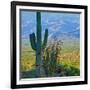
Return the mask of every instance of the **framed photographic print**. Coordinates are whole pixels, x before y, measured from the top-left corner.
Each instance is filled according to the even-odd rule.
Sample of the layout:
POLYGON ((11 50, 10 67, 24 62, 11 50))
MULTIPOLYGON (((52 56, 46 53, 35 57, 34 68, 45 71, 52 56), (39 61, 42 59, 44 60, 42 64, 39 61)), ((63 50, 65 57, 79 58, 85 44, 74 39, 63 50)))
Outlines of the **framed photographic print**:
POLYGON ((11 88, 25 88, 36 87, 57 86, 70 85, 87 84, 87 6, 77 5, 56 4, 47 3, 23 2, 14 1, 12 2, 11 3, 11 88))

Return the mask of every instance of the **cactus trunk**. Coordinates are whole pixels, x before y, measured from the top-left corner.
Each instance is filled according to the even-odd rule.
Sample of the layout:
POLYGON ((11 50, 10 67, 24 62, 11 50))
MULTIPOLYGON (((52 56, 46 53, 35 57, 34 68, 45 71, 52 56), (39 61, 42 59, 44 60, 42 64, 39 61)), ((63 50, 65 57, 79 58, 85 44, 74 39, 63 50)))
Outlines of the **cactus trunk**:
POLYGON ((41 16, 40 12, 37 12, 36 16, 37 18, 37 32, 36 30, 37 36, 37 43, 36 50, 37 48, 36 55, 36 67, 37 69, 36 70, 36 74, 38 78, 41 74, 40 73, 41 69, 40 71, 41 67, 40 69, 41 65, 41 16))

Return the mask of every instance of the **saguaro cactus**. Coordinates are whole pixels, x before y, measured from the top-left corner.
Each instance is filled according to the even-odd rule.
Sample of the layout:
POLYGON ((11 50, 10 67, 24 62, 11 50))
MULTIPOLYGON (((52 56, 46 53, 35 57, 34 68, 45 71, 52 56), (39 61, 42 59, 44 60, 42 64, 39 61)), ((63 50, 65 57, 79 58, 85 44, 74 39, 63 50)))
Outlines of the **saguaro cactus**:
POLYGON ((41 76, 42 72, 41 68, 42 66, 42 59, 41 56, 42 58, 41 54, 43 53, 41 53, 44 48, 46 47, 48 36, 48 29, 45 30, 44 40, 42 42, 42 38, 41 31, 42 33, 41 24, 41 13, 40 12, 36 12, 36 16, 37 24, 36 36, 35 37, 35 33, 30 34, 29 36, 32 49, 36 51, 36 76, 39 77, 41 76))

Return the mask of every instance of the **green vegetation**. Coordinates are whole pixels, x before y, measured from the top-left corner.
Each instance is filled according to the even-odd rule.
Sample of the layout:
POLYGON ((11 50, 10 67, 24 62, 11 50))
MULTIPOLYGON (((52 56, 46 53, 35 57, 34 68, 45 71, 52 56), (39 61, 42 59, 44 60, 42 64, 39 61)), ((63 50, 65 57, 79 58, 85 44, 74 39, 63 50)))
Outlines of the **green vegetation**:
MULTIPOLYGON (((54 59, 51 61, 50 60, 46 59, 44 63, 44 66, 46 70, 45 73, 47 74, 44 76, 42 74, 42 77, 47 77, 48 75, 48 77, 59 76, 79 76, 80 74, 80 51, 78 46, 72 45, 72 47, 66 47, 63 45, 61 49, 60 51, 59 49, 60 53, 59 51, 57 57, 57 61, 56 66, 54 61, 54 64, 56 67, 52 66, 54 65, 51 66, 49 65, 51 64, 45 64, 46 63, 52 62, 53 64, 54 59), (48 70, 48 68, 49 67, 50 67, 54 68, 52 70, 48 70), (53 70, 54 74, 50 72, 53 70), (47 68, 47 65, 49 66, 47 68), (54 69, 55 68, 57 69, 54 69)), ((36 77, 35 70, 36 69, 35 62, 36 62, 35 57, 36 59, 35 51, 31 49, 28 41, 27 42, 27 46, 26 44, 22 46, 21 59, 21 78, 34 78, 36 77)), ((48 53, 44 54, 47 56, 44 57, 47 58, 48 58, 48 55, 47 55, 46 54, 48 54, 49 53, 50 55, 50 51, 47 51, 47 50, 49 49, 45 49, 47 52, 48 53)), ((26 41, 22 42, 23 43, 26 41)), ((51 49, 51 44, 50 47, 51 49)), ((54 55, 52 56, 54 57, 54 55)))

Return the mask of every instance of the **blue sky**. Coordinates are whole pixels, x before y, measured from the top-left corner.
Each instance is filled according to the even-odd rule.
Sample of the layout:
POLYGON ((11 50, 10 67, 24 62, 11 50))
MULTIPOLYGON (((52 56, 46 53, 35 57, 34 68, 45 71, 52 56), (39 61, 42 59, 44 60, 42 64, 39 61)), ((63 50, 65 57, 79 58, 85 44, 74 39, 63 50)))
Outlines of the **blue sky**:
MULTIPOLYGON (((54 38, 52 37, 57 36, 59 38, 63 37, 63 38, 67 37, 66 38, 71 36, 73 38, 79 38, 80 36, 80 14, 74 13, 63 13, 59 12, 61 13, 51 12, 41 12, 41 16, 42 28, 42 37, 44 34, 45 28, 48 28, 49 34, 49 38, 54 38)), ((22 39, 25 38, 23 39, 27 39, 29 38, 29 34, 33 32, 36 32, 36 12, 34 11, 21 11, 21 35, 22 39)))

